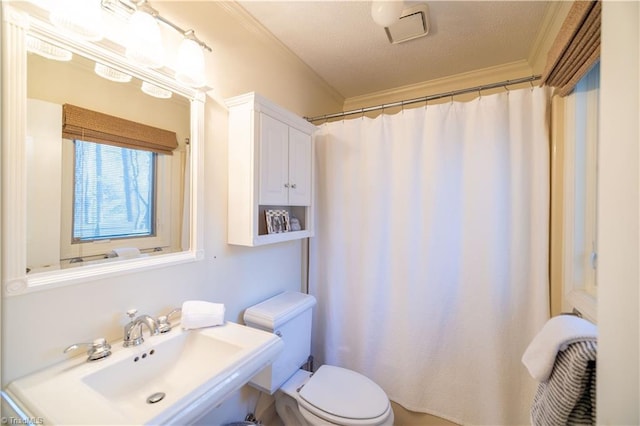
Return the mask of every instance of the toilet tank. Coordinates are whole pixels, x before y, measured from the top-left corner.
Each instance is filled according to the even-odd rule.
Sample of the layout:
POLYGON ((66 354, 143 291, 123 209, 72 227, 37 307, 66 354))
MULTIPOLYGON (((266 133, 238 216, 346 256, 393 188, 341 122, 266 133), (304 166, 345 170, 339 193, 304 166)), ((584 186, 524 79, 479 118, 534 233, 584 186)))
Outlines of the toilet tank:
POLYGON ((304 364, 306 363, 310 354, 311 338, 312 308, 317 303, 313 296, 297 292, 284 292, 256 305, 247 308, 244 314, 244 321, 247 326, 271 332, 281 337, 285 345, 283 350, 273 363, 256 376, 250 381, 251 385, 271 395, 304 364))

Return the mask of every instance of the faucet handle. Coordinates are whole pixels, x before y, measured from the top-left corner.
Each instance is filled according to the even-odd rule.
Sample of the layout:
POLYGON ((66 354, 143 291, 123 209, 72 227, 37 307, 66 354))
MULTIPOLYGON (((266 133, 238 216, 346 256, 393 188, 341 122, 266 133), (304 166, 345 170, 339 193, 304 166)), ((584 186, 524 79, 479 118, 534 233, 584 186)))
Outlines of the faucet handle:
POLYGON ((103 338, 96 338, 93 342, 89 343, 76 343, 69 346, 62 353, 67 353, 74 350, 84 346, 88 347, 87 353, 88 357, 87 361, 93 361, 105 358, 111 355, 111 347, 107 341, 103 338))
POLYGON ((126 314, 130 319, 132 322, 135 317, 138 311, 136 310, 138 309, 131 309, 127 311, 126 310, 126 314))
POLYGON ((176 314, 181 313, 181 308, 176 308, 169 312, 168 314, 164 315, 158 317, 157 321, 158 325, 158 329, 160 333, 165 333, 170 331, 172 327, 169 321, 169 320, 171 316, 176 314))

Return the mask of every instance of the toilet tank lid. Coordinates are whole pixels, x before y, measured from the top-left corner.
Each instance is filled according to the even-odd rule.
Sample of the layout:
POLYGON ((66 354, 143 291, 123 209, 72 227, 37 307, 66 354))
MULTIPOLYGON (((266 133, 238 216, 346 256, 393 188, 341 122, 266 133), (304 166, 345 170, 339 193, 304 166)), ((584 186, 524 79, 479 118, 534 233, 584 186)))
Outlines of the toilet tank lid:
POLYGON ((270 330, 274 330, 291 319, 308 309, 310 309, 316 304, 316 300, 313 296, 297 292, 287 291, 246 309, 243 317, 245 324, 252 326, 256 325, 270 330))

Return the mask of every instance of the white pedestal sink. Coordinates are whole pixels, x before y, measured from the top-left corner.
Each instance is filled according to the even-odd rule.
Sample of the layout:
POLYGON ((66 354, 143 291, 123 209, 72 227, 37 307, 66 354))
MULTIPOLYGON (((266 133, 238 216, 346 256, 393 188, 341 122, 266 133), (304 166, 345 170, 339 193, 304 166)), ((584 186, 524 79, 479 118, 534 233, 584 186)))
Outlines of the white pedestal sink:
POLYGON ((115 425, 120 424, 173 424, 182 425, 192 422, 222 402, 225 398, 248 382, 252 377, 273 361, 283 348, 283 342, 274 334, 228 322, 222 326, 186 331, 177 327, 163 335, 146 337, 142 345, 125 349, 120 341, 113 344, 112 355, 102 360, 87 363, 85 356, 74 358, 12 382, 5 391, 30 418, 41 418, 45 424, 115 425))

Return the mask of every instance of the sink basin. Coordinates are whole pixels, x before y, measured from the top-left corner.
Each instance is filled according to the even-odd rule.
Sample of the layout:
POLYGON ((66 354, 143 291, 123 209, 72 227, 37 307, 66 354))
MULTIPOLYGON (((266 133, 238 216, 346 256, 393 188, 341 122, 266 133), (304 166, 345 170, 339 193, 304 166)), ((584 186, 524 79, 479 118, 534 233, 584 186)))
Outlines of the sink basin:
POLYGON ((120 342, 113 344, 112 355, 100 361, 86 362, 86 356, 74 358, 13 382, 7 387, 7 393, 23 410, 28 417, 43 419, 45 424, 184 424, 192 422, 222 402, 225 398, 248 382, 252 377, 272 362, 285 345, 273 334, 229 322, 221 326, 197 330, 182 330, 177 327, 165 334, 147 337, 141 346, 124 348, 120 342))

